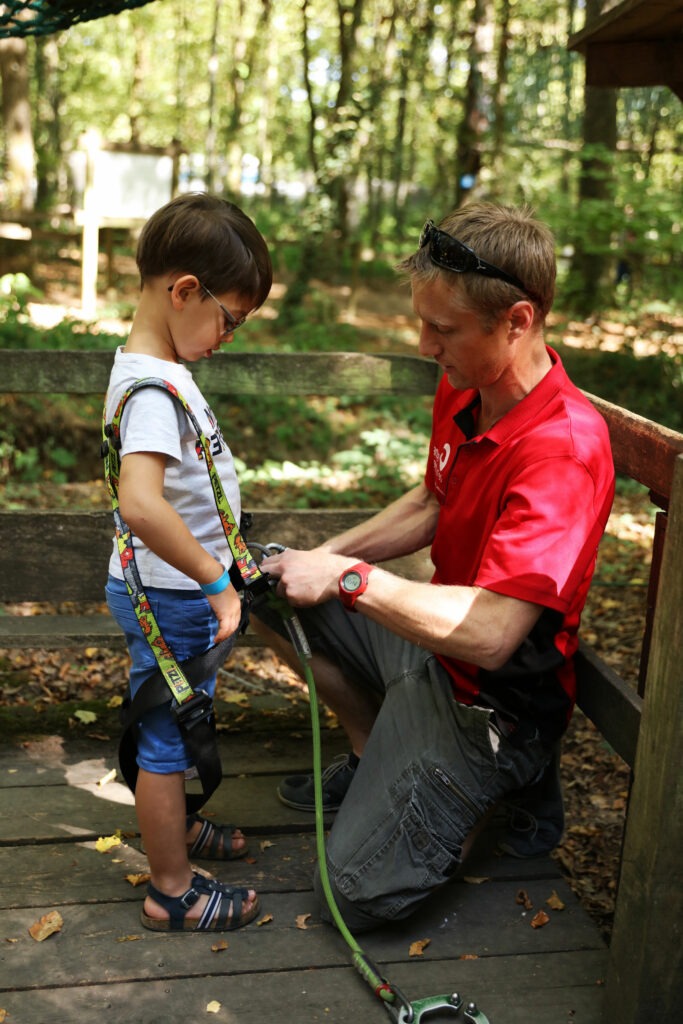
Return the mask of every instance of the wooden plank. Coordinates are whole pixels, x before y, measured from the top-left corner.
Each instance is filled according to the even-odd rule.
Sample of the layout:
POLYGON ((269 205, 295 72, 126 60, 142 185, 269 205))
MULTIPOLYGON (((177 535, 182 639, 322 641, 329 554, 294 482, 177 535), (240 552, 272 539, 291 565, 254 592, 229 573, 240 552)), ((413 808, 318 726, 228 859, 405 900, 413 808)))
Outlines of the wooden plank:
POLYGON ((677 457, 683 452, 683 434, 679 433, 590 394, 585 394, 607 421, 615 464, 618 471, 641 483, 658 495, 668 498, 671 492, 674 469, 677 457))
MULTIPOLYGON (((8 990, 0 999, 12 1024, 92 1024, 92 1020, 116 1024, 130 1024, 131 1020, 154 1024, 207 1019, 206 1006, 215 999, 222 1007, 214 1019, 231 1024, 260 1024, 272 1018, 316 1024, 387 1024, 386 1011, 351 967, 302 970, 273 971, 260 957, 244 975, 230 970, 231 936, 225 953, 205 955, 206 978, 161 978, 144 983, 113 983, 103 976, 99 984, 74 987, 51 986, 41 972, 39 986, 30 990, 8 990)), ((446 962, 415 961, 391 966, 386 975, 413 1000, 458 990, 466 1003, 474 998, 493 1024, 563 1024, 569 1020, 585 1024, 599 1024, 604 953, 590 950, 564 953, 446 962)), ((462 1010, 458 1017, 448 1016, 454 1023, 462 1021, 462 1010)), ((187 947, 188 939, 171 941, 187 947)))
POLYGON ((575 658, 578 687, 577 704, 597 727, 612 747, 630 766, 634 765, 642 710, 642 700, 633 688, 629 685, 588 646, 582 643, 575 658))
MULTIPOLYGON (((6 743, 0 749, 0 789, 32 786, 43 788, 55 785, 64 785, 69 780, 96 781, 118 766, 117 737, 102 741, 68 736, 51 735, 19 743, 6 743)), ((218 747, 224 775, 233 777, 256 773, 273 778, 273 786, 281 775, 310 771, 312 759, 311 729, 291 716, 291 725, 278 730, 272 729, 272 716, 264 716, 259 709, 252 706, 246 713, 238 708, 239 732, 218 733, 218 747)), ((348 750, 348 742, 342 730, 322 728, 321 733, 323 756, 326 762, 348 750)))
MULTIPOLYGON (((385 395, 389 394, 434 395, 440 372, 437 365, 418 356, 348 352, 326 353, 236 352, 217 353, 209 363, 199 365, 192 370, 199 387, 208 395, 236 396, 245 395, 385 395)), ((0 393, 45 393, 90 394, 105 393, 114 356, 111 351, 0 350, 0 393)))
MULTIPOLYGON (((112 543, 113 529, 111 513, 104 510, 96 512, 0 512, 0 601, 102 601, 112 543)), ((277 541, 288 546, 313 547, 327 538, 364 520, 372 513, 367 510, 275 510, 255 509, 249 539, 263 544, 277 541)))
POLYGON ((588 46, 597 41, 652 39, 656 38, 667 39, 680 32, 683 27, 683 10, 679 0, 616 0, 616 2, 603 3, 601 13, 596 17, 591 17, 582 30, 570 37, 568 48, 585 52, 588 46))
MULTIPOLYGON (((0 909, 39 907, 52 905, 140 900, 141 890, 131 886, 122 888, 121 881, 128 875, 148 872, 149 866, 138 837, 123 836, 122 844, 106 855, 98 853, 93 840, 14 846, 0 845, 0 877, 12 878, 12 884, 0 889, 0 909), (21 862, 21 873, 16 871, 16 864, 21 862)), ((311 832, 306 833, 249 835, 249 856, 244 861, 222 862, 195 859, 197 867, 233 884, 254 885, 260 893, 310 891, 317 852, 315 835, 311 832)), ((468 886, 506 881, 525 888, 530 881, 536 884, 542 881, 551 889, 563 884, 557 863, 550 858, 520 859, 497 854, 494 846, 500 830, 494 830, 478 842, 471 856, 453 878, 468 886), (467 882, 474 877, 478 882, 467 882)))
POLYGON ((683 42, 669 37, 655 40, 593 42, 588 45, 586 53, 586 85, 597 87, 638 87, 658 85, 668 85, 677 92, 683 83, 683 42))
MULTIPOLYGON (((64 928, 51 942, 35 943, 26 933, 45 907, 15 908, 0 911, 0 934, 12 941, 4 953, 14 989, 40 988, 47 977, 64 986, 110 981, 153 980, 161 975, 167 978, 197 976, 224 969, 236 974, 252 970, 256 960, 270 969, 306 969, 345 965, 349 959, 348 947, 336 930, 320 921, 313 892, 263 893, 261 901, 263 915, 273 915, 267 926, 252 926, 228 937, 230 956, 222 966, 219 957, 207 962, 216 935, 195 933, 178 943, 163 933, 150 932, 141 926, 138 915, 145 891, 135 891, 122 877, 120 885, 123 901, 52 905, 63 916, 64 928), (306 930, 296 927, 297 916, 309 914, 306 930), (120 941, 133 935, 136 941, 120 941)), ((604 948, 598 932, 565 884, 529 881, 526 888, 535 906, 543 906, 553 888, 565 903, 565 910, 554 913, 544 930, 530 927, 531 914, 516 904, 517 883, 495 882, 483 887, 452 882, 407 921, 385 926, 363 938, 368 954, 382 963, 408 961, 411 942, 427 937, 432 938, 424 959, 448 961, 462 955, 503 956, 604 948)))
MULTIPOLYGON (((76 781, 60 787, 35 787, 6 789, 3 793, 3 813, 0 817, 0 845, 84 838, 89 839, 112 834, 118 829, 125 833, 136 833, 136 825, 132 795, 126 786, 117 781, 99 788, 97 771, 92 772, 89 782, 80 779, 75 765, 76 781)), ((206 808, 222 821, 237 821, 246 832, 275 834, 314 831, 314 815, 285 807, 277 798, 275 780, 268 776, 247 776, 238 778, 225 778, 206 808)))
MULTIPOLYGON (((123 844, 104 856, 96 852, 94 841, 0 847, 0 869, 6 878, 12 877, 13 885, 4 885, 0 893, 0 909, 35 908, 42 914, 47 906, 140 901, 145 889, 121 884, 125 876, 147 873, 150 867, 138 840, 124 840, 123 844), (16 871, 16 864, 21 862, 21 872, 16 871)), ((310 832, 293 836, 268 836, 250 837, 248 862, 223 862, 195 860, 195 866, 230 883, 255 886, 259 892, 310 892, 314 866, 317 861, 315 837, 310 832)))
POLYGON ((683 887, 681 883, 681 854, 683 842, 683 571, 683 456, 677 461, 652 639, 644 703, 624 845, 621 877, 615 914, 606 997, 606 1020, 631 1024, 647 1019, 676 1019, 683 1004, 683 887))

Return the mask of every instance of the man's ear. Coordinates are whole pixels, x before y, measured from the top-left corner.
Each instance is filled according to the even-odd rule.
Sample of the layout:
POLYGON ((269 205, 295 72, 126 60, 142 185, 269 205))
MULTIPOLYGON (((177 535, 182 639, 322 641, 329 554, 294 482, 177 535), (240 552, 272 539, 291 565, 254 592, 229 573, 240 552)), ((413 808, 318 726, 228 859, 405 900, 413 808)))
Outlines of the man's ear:
POLYGON ((517 340, 524 334, 531 329, 534 321, 535 311, 534 304, 530 301, 525 299, 517 302, 512 305, 508 312, 510 340, 517 340))
POLYGON ((183 308, 191 295, 201 290, 201 285, 197 277, 191 274, 183 274, 170 286, 171 300, 174 308, 178 310, 183 308))

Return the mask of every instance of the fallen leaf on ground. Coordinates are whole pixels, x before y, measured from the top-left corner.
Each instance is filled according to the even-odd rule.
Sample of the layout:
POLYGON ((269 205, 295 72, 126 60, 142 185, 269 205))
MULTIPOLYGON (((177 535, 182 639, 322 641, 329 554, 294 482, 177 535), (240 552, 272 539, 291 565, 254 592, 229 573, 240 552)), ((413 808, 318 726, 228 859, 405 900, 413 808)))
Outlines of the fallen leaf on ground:
POLYGON ((476 954, 462 954, 459 959, 462 960, 475 960, 479 958, 480 957, 476 954))
POLYGON ((93 712, 79 709, 74 712, 74 717, 84 724, 93 724, 97 719, 97 715, 93 712))
POLYGON ((119 834, 115 834, 107 837, 100 837, 96 840, 95 847, 96 851, 100 853, 107 853, 114 848, 121 845, 121 839, 119 834))
POLYGON ((530 923, 533 928, 537 929, 543 927, 548 923, 550 919, 548 915, 543 910, 539 910, 536 914, 532 919, 530 923))
POLYGON ((138 941, 142 939, 142 936, 138 934, 130 934, 132 935, 120 936, 116 941, 120 943, 127 942, 138 941))
POLYGON ((465 883, 478 885, 486 882, 491 879, 488 877, 468 876, 464 876, 463 880, 465 883))
POLYGON ((266 840, 260 842, 260 848, 262 852, 271 847, 275 845, 272 841, 266 840))
POLYGON ((106 785, 110 782, 115 780, 117 776, 117 772, 116 768, 113 768, 105 775, 100 779, 98 781, 97 786, 102 787, 106 785))
POLYGON ((228 949, 228 945, 227 941, 223 940, 211 946, 211 951, 216 953, 224 951, 228 949))
POLYGON ((43 916, 28 929, 31 936, 35 941, 40 942, 44 940, 54 933, 60 931, 64 923, 60 913, 57 911, 52 911, 43 916))
POLYGON ((7 1011, 4 1009, 0 1008, 0 1024, 6 1020, 7 1018, 7 1011))
POLYGON ((418 940, 412 943, 409 949, 409 956, 422 956, 424 951, 429 945, 431 943, 431 939, 427 938, 426 939, 418 940))
POLYGON ((311 916, 310 912, 305 914, 297 915, 296 918, 296 928, 303 930, 307 930, 307 921, 311 916))
POLYGON ((565 909, 565 904, 558 895, 556 891, 553 890, 550 897, 545 901, 548 906, 554 910, 560 911, 565 909))
POLYGON ((256 922, 257 926, 261 926, 265 924, 270 923, 273 919, 273 914, 268 914, 256 922))
POLYGON ((129 882, 134 888, 151 880, 151 876, 149 872, 142 872, 140 873, 132 873, 125 876, 125 880, 129 882))
POLYGON ((221 1008, 220 1002, 213 1000, 207 1004, 206 1008, 206 1012, 209 1013, 215 1014, 219 1012, 221 1008))
POLYGON ((523 906, 525 910, 530 910, 533 906, 532 902, 526 890, 521 889, 517 891, 516 900, 516 904, 523 906))

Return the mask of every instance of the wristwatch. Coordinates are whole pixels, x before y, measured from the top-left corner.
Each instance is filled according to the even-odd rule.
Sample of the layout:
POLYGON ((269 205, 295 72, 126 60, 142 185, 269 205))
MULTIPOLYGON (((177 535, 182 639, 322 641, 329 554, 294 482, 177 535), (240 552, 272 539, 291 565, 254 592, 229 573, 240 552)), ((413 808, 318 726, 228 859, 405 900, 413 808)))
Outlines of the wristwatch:
POLYGON ((359 562, 341 573, 339 580, 339 596, 342 604, 350 611, 355 611, 355 605, 357 598, 367 590, 368 577, 374 566, 364 562, 359 562))

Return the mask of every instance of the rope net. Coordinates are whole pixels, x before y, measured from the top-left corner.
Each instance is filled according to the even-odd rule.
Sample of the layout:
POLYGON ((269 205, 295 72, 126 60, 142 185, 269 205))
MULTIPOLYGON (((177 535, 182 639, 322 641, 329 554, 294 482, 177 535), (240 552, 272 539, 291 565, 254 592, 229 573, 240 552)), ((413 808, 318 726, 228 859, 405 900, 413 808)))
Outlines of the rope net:
POLYGON ((0 4, 0 39, 14 36, 45 35, 69 28, 76 23, 93 20, 128 9, 142 7, 151 0, 81 0, 77 2, 73 0, 10 0, 0 4))

